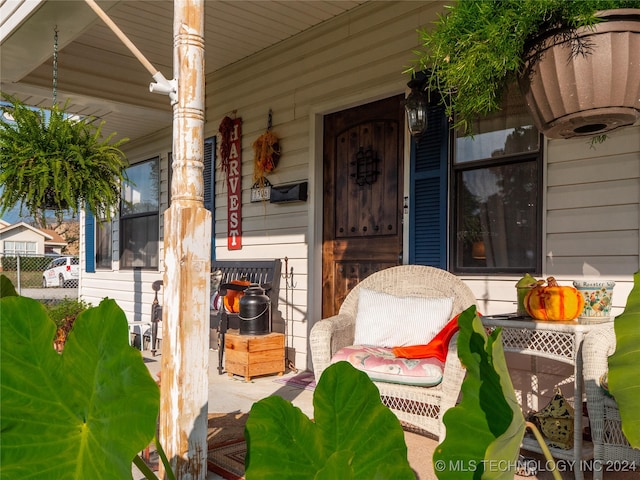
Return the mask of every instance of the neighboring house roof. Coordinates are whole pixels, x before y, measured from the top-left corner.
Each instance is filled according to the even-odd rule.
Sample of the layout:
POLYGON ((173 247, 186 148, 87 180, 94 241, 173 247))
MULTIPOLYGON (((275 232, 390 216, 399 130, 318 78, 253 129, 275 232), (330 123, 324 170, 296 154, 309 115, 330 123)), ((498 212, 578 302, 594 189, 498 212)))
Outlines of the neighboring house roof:
POLYGON ((65 246, 67 243, 63 237, 54 230, 50 229, 39 229, 43 232, 51 237, 49 241, 45 240, 45 245, 54 245, 65 246))
POLYGON ((16 230, 22 228, 30 230, 44 237, 46 242, 48 240, 53 240, 53 238, 49 231, 45 231, 32 226, 24 222, 17 222, 19 223, 12 224, 6 227, 0 229, 0 234, 8 232, 12 230, 16 230))

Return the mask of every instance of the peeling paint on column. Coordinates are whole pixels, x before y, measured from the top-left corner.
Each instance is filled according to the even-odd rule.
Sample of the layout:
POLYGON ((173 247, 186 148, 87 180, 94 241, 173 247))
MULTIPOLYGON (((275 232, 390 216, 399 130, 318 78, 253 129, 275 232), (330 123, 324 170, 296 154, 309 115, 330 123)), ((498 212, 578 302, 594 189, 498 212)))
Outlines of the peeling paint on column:
POLYGON ((204 480, 207 475, 207 442, 209 305, 210 291, 211 213, 203 207, 204 82, 204 0, 174 0, 174 76, 178 84, 178 100, 173 109, 173 177, 170 208, 165 212, 165 255, 162 359, 161 380, 160 440, 178 480, 204 480))

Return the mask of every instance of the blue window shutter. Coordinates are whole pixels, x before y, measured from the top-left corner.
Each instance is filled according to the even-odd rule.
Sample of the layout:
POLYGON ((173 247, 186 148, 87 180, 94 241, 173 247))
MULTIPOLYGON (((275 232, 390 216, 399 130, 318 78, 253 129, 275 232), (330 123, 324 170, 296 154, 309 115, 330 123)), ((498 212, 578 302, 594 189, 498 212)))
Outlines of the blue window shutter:
POLYGON ((172 152, 169 152, 168 155, 168 206, 172 205, 171 204, 171 196, 173 177, 173 165, 172 152))
POLYGON ((95 273, 95 232, 96 224, 94 214, 89 210, 85 208, 85 271, 88 273, 95 273))
POLYGON ((215 220, 214 216, 215 212, 215 163, 216 137, 212 137, 204 140, 204 156, 203 160, 204 166, 203 170, 204 184, 204 207, 211 212, 211 260, 215 260, 215 220))
POLYGON ((449 126, 442 106, 431 106, 428 112, 428 129, 420 138, 419 142, 411 140, 411 156, 410 227, 409 232, 410 240, 409 263, 414 264, 426 265, 447 269, 447 175, 448 141, 449 126))

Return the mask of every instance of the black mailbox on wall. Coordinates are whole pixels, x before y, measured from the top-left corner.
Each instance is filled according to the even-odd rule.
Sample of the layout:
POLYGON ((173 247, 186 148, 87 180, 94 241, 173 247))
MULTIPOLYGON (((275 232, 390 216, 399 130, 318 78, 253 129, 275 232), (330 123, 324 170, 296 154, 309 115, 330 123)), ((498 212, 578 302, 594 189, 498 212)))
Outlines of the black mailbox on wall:
POLYGON ((308 182, 295 183, 286 185, 274 186, 271 187, 271 192, 270 203, 286 203, 302 201, 303 202, 307 200, 307 190, 308 182))

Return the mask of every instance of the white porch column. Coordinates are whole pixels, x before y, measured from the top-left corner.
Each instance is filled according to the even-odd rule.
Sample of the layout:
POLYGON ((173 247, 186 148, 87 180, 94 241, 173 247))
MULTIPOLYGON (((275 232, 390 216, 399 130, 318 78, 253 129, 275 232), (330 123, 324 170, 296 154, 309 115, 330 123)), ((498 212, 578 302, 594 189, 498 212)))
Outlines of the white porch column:
POLYGON ((205 80, 204 75, 204 0, 174 0, 174 79, 178 79, 177 100, 173 107, 173 176, 171 192, 171 205, 164 215, 164 235, 165 257, 161 390, 160 441, 179 480, 204 480, 207 475, 207 442, 209 305, 210 288, 211 214, 203 206, 203 153, 205 80))

